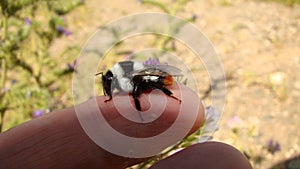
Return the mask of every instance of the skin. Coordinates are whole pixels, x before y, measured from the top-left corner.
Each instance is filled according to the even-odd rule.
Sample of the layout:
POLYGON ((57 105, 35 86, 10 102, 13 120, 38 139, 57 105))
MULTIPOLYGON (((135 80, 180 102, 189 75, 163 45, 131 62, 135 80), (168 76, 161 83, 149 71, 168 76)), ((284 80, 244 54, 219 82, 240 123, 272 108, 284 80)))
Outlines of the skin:
MULTIPOLYGON (((6 168, 15 169, 20 168, 24 169, 47 168, 87 168, 91 169, 96 168, 125 168, 147 160, 150 158, 128 158, 119 156, 111 153, 103 149, 93 142, 82 129, 73 106, 65 109, 52 112, 13 128, 5 132, 0 134, 0 168, 6 168)), ((115 128, 122 133, 134 137, 149 137, 167 129, 174 120, 174 116, 177 116, 180 103, 176 100, 170 97, 166 97, 167 101, 167 105, 163 115, 156 120, 154 125, 150 125, 146 123, 140 124, 136 127, 136 123, 126 119, 118 113, 112 102, 104 102, 107 97, 102 96, 97 98, 97 103, 106 119, 115 128)), ((202 157, 210 151, 210 157, 213 164, 214 159, 219 159, 221 165, 222 163, 221 158, 228 157, 233 154, 232 159, 238 160, 241 164, 246 163, 244 169, 251 168, 248 162, 237 150, 227 147, 220 146, 221 143, 208 143, 198 146, 193 146, 188 148, 182 152, 185 157, 188 157, 186 162, 190 164, 199 163, 203 162, 202 157), (215 150, 223 149, 223 156, 216 154, 214 155, 215 150), (200 154, 200 158, 196 157, 200 154), (196 152, 199 148, 199 153, 196 152)), ((183 159, 179 153, 176 154, 153 166, 155 168, 167 168, 177 163, 184 165, 183 159)), ((204 122, 204 110, 200 103, 199 112, 192 128, 189 133, 190 134, 197 130, 204 122)), ((148 110, 151 104, 147 99, 148 94, 142 94, 140 100, 144 110, 148 110)), ((199 99, 187 88, 183 86, 181 92, 188 93, 190 99, 199 99)), ((170 88, 176 96, 180 89, 176 86, 170 88)), ((91 99, 81 104, 82 106, 90 107, 91 99)), ((125 94, 121 94, 117 97, 129 97, 125 94)), ((204 162, 203 168, 207 168, 208 162, 204 162)), ((87 109, 87 112, 96 110, 87 109)), ((225 163, 236 162, 231 160, 225 163)), ((133 98, 130 102, 134 105, 133 98)), ((155 94, 163 95, 161 92, 155 94)))
POLYGON ((153 165, 150 169, 178 169, 189 168, 218 169, 252 169, 252 168, 248 160, 236 149, 229 145, 223 143, 217 142, 205 142, 207 143, 197 144, 193 145, 165 159, 160 161, 153 165))

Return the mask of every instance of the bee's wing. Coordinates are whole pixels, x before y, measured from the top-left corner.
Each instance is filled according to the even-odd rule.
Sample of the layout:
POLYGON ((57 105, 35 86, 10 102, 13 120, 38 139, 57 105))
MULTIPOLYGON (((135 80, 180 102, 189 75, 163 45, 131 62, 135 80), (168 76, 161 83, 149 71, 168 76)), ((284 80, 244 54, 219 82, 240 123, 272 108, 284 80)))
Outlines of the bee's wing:
POLYGON ((173 76, 183 76, 181 69, 178 68, 173 66, 167 65, 149 65, 150 69, 151 67, 153 68, 161 70, 168 73, 173 76))
POLYGON ((144 65, 144 67, 139 69, 135 70, 131 73, 132 77, 136 75, 146 75, 148 72, 153 73, 156 71, 154 70, 160 70, 164 72, 166 72, 171 75, 175 77, 182 77, 183 75, 181 69, 178 68, 173 66, 167 65, 144 65))

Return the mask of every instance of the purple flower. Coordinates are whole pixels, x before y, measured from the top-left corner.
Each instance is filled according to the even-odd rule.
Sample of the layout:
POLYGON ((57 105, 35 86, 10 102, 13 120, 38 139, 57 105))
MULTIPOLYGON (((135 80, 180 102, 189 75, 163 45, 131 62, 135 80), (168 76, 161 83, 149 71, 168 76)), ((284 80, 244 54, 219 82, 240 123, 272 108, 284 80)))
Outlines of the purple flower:
POLYGON ((16 79, 12 79, 11 82, 12 85, 17 83, 17 80, 16 79))
POLYGON ((131 54, 126 54, 124 57, 125 60, 130 60, 132 56, 131 54))
POLYGON ((201 134, 198 140, 199 143, 201 143, 212 139, 212 134, 219 129, 218 125, 221 115, 221 114, 215 107, 211 106, 205 108, 205 124, 201 129, 201 134))
POLYGON ((64 34, 65 36, 69 36, 73 33, 71 31, 67 29, 62 27, 63 26, 58 26, 56 29, 59 34, 64 34))
POLYGON ((65 28, 63 32, 65 36, 70 36, 72 33, 70 30, 66 29, 65 28))
POLYGON ((28 18, 24 18, 25 23, 29 26, 33 25, 32 24, 32 21, 28 18))
POLYGON ((64 28, 60 26, 56 27, 57 32, 59 33, 63 33, 64 32, 64 28))
POLYGON ((193 20, 191 21, 196 21, 194 20, 198 19, 198 15, 197 14, 193 14, 191 19, 193 20))
POLYGON ((77 64, 77 60, 73 60, 75 61, 71 64, 69 62, 67 65, 69 71, 75 71, 75 68, 77 64))
POLYGON ((230 118, 227 122, 227 123, 231 129, 235 129, 241 127, 243 125, 243 121, 240 117, 236 116, 234 116, 230 118))
POLYGON ((275 154, 277 152, 281 150, 281 146, 280 146, 279 142, 276 141, 272 139, 269 139, 266 144, 266 147, 267 151, 271 153, 271 154, 275 154))
POLYGON ((129 60, 133 58, 134 51, 130 51, 128 52, 124 55, 124 59, 127 60, 129 60))
POLYGON ((161 64, 158 58, 154 58, 150 57, 149 59, 144 62, 143 61, 143 65, 161 65, 161 64))
POLYGON ((42 116, 44 114, 44 110, 34 110, 33 115, 32 113, 33 118, 36 118, 42 116))

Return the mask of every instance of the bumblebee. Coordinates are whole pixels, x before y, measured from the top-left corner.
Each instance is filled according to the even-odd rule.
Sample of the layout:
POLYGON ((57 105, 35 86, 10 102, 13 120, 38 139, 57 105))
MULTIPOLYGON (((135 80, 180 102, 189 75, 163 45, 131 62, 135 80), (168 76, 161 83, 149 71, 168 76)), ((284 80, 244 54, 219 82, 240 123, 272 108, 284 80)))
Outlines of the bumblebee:
POLYGON ((143 65, 141 62, 125 61, 117 63, 104 74, 103 72, 97 73, 94 75, 102 75, 102 81, 103 91, 104 95, 109 97, 105 102, 111 101, 113 92, 116 88, 116 90, 131 93, 133 98, 134 98, 135 106, 138 111, 141 111, 141 105, 139 100, 139 96, 144 92, 150 91, 154 89, 158 89, 165 93, 166 95, 175 99, 181 102, 181 100, 177 98, 172 95, 173 93, 165 87, 173 85, 175 80, 172 76, 181 76, 180 70, 174 67, 166 65, 143 65))

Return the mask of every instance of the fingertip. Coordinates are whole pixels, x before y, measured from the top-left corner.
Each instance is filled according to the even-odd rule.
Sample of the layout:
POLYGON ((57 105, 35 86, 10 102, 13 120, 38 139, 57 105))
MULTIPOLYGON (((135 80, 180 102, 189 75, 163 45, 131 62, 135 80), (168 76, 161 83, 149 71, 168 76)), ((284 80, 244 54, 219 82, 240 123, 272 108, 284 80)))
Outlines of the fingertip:
POLYGON ((203 106, 202 102, 200 102, 199 107, 198 114, 193 126, 189 133, 190 134, 194 133, 195 131, 199 130, 199 128, 203 126, 205 121, 204 104, 203 106))
POLYGON ((125 116, 123 114, 128 114, 131 116, 136 116, 136 119, 140 119, 139 115, 134 106, 134 101, 131 95, 125 94, 119 94, 112 98, 112 100, 108 102, 104 102, 105 98, 104 96, 99 97, 98 102, 102 113, 111 126, 120 132, 128 136, 142 138, 154 136, 159 134, 163 132, 173 125, 178 118, 178 117, 182 112, 184 117, 180 122, 183 125, 192 124, 191 128, 188 130, 187 135, 191 134, 196 131, 204 124, 205 118, 204 111, 204 107, 198 96, 194 91, 187 87, 183 85, 173 85, 170 89, 173 93, 174 97, 182 99, 182 103, 172 97, 167 97, 164 93, 160 91, 147 93, 143 93, 139 98, 140 103, 142 107, 142 112, 140 112, 143 119, 146 119, 144 115, 151 114, 158 117, 154 120, 146 123, 133 121, 125 116), (164 112, 159 113, 157 107, 162 103, 166 103, 162 110, 160 110, 164 112), (125 111, 120 113, 120 110, 125 111), (149 99, 154 98, 156 99, 149 99))
POLYGON ((229 169, 227 168, 234 169, 253 169, 250 163, 242 153, 230 145, 219 142, 205 142, 207 143, 197 144, 193 145, 162 160, 153 165, 150 169, 164 169, 171 168, 175 169, 186 168, 197 168, 214 169, 218 168, 219 169, 229 169))
POLYGON ((189 135, 193 133, 199 129, 204 124, 205 120, 205 115, 204 111, 205 111, 203 102, 199 97, 197 93, 185 85, 180 84, 177 86, 181 89, 174 92, 178 95, 178 93, 176 92, 180 91, 181 93, 180 95, 184 97, 183 100, 184 98, 183 102, 188 105, 183 112, 184 112, 186 116, 192 116, 194 123, 191 129, 188 134, 189 135), (197 113, 196 117, 192 115, 195 113, 197 113))

